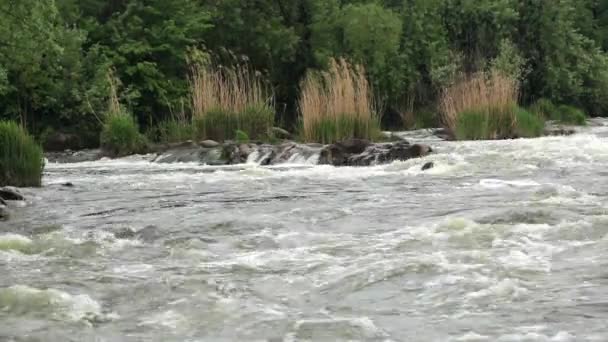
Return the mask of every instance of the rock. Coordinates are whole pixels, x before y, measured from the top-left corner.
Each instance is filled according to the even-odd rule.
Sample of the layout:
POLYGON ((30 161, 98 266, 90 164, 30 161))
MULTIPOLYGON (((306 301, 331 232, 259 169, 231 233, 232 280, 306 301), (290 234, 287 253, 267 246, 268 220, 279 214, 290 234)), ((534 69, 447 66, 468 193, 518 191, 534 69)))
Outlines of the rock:
POLYGON ((407 141, 404 140, 393 143, 372 144, 364 140, 353 139, 349 141, 329 145, 322 149, 320 155, 319 164, 327 164, 335 166, 367 166, 379 163, 389 163, 395 161, 404 161, 410 159, 424 156, 433 151, 429 146, 416 144, 412 145, 407 141))
POLYGON ((205 148, 215 148, 220 146, 220 143, 217 142, 213 140, 205 140, 200 142, 199 141, 199 145, 205 148))
POLYGON ((73 134, 58 132, 54 132, 48 135, 43 143, 44 151, 55 151, 77 150, 82 147, 81 140, 77 135, 73 134))
POLYGON ((118 239, 131 239, 135 237, 136 235, 135 231, 129 228, 124 228, 114 232, 114 237, 118 239))
POLYGON ((433 168, 434 167, 434 163, 433 162, 429 162, 425 164, 424 164, 421 169, 423 171, 425 171, 433 168))
POLYGON ((8 206, 8 205, 4 199, 0 198, 0 207, 3 206, 5 207, 8 206))
POLYGON ((63 183, 62 186, 65 187, 74 187, 74 184, 70 182, 65 182, 67 183, 63 183))
POLYGON ((189 140, 187 140, 187 141, 175 143, 172 143, 168 144, 168 148, 171 149, 189 148, 193 148, 197 146, 196 145, 193 141, 189 140))
POLYGON ((279 127, 275 127, 271 128, 271 130, 272 134, 277 138, 282 139, 291 139, 292 137, 291 133, 290 133, 286 130, 279 127))
POLYGON ((100 159, 104 156, 100 149, 94 149, 92 150, 83 150, 75 152, 49 152, 45 153, 45 156, 49 162, 54 163, 74 163, 91 161, 95 161, 100 159))
POLYGON ((351 139, 348 140, 329 145, 322 149, 320 155, 319 164, 326 164, 337 166, 347 166, 349 157, 352 157, 353 154, 362 154, 371 143, 367 140, 359 139, 351 139))
POLYGON ((0 204, 0 221, 7 221, 10 217, 10 213, 7 207, 3 205, 0 204))
POLYGON ((433 134, 438 137, 444 140, 453 141, 454 139, 455 141, 454 136, 450 130, 443 128, 438 128, 433 131, 433 134))
POLYGON ((251 154, 252 151, 249 145, 242 143, 244 144, 240 144, 238 148, 239 150, 240 158, 242 161, 246 161, 249 154, 251 154))
POLYGON ((7 201, 24 201, 25 199, 23 195, 21 195, 17 189, 12 187, 5 187, 0 189, 0 198, 1 198, 7 201))

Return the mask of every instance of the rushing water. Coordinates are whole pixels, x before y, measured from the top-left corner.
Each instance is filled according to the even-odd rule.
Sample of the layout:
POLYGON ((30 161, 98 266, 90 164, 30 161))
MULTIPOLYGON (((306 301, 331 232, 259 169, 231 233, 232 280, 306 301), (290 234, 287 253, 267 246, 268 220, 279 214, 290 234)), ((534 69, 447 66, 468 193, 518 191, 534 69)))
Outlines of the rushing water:
POLYGON ((365 168, 335 168, 326 166, 296 165, 268 168, 249 164, 239 168, 216 168, 187 164, 154 165, 142 157, 77 164, 47 165, 43 189, 25 190, 30 202, 15 211, 12 222, 0 223, 0 341, 408 341, 608 341, 608 126, 592 126, 574 136, 494 142, 429 142, 437 152, 428 158, 365 168), (419 170, 426 161, 433 161, 436 168, 423 172, 419 170), (71 181, 75 187, 60 186, 71 181))

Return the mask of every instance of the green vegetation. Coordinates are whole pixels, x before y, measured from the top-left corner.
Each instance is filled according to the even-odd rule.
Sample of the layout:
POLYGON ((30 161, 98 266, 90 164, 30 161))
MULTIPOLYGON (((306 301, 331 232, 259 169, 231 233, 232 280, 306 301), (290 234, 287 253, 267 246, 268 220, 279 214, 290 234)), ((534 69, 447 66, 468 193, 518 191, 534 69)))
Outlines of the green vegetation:
POLYGON ((441 101, 442 109, 442 121, 447 129, 451 131, 456 139, 465 140, 500 139, 518 137, 533 137, 540 136, 544 129, 544 121, 541 116, 529 112, 517 106, 518 90, 518 84, 516 80, 500 71, 494 70, 488 72, 480 72, 462 80, 444 90, 441 101))
POLYGON ((16 123, 8 121, 0 121, 0 186, 8 185, 22 187, 32 186, 36 187, 41 185, 41 178, 44 165, 42 149, 28 133, 16 123))
POLYGON ((343 60, 332 60, 328 72, 309 74, 301 86, 301 93, 299 103, 302 116, 301 133, 302 139, 309 142, 331 143, 350 138, 374 139, 380 135, 379 122, 373 100, 372 92, 366 77, 365 70, 362 66, 354 66, 343 60))
POLYGON ((191 83, 191 99, 193 107, 193 121, 197 137, 222 141, 234 137, 236 131, 241 131, 253 139, 262 139, 267 138, 274 122, 274 111, 271 105, 273 97, 269 96, 262 79, 246 66, 240 65, 233 68, 224 68, 196 65, 192 68, 191 83))
POLYGON ((540 99, 531 106, 530 110, 538 115, 540 115, 549 120, 553 120, 563 124, 580 125, 586 125, 586 114, 580 109, 573 106, 565 105, 555 105, 550 100, 544 99, 540 99))
POLYGON ((108 116, 103 126, 101 134, 101 147, 112 156, 115 157, 123 156, 144 151, 146 144, 144 136, 139 132, 137 124, 132 115, 125 113, 115 113, 108 116))
MULTIPOLYGON (((591 116, 608 116, 608 7, 603 0, 560 0, 559 5, 546 1, 500 0, 261 0, 257 1, 145 0, 54 0, 0 0, 0 119, 20 121, 31 134, 38 137, 50 128, 59 133, 76 133, 84 146, 95 145, 104 126, 102 116, 107 111, 108 89, 107 70, 112 67, 121 81, 120 100, 138 125, 160 141, 174 141, 190 134, 217 139, 233 139, 236 128, 244 131, 253 139, 265 139, 268 122, 280 121, 282 127, 293 130, 299 123, 306 127, 299 102, 302 85, 310 75, 329 70, 332 59, 343 58, 365 70, 377 116, 387 126, 421 127, 434 124, 424 112, 440 105, 443 90, 465 75, 487 70, 492 67, 514 77, 520 86, 518 105, 529 106, 542 98, 557 104, 573 105, 591 116), (201 65, 217 84, 234 84, 246 64, 247 78, 236 81, 239 90, 261 85, 263 98, 235 108, 211 102, 202 112, 191 99, 198 74, 191 69, 195 65, 201 65), (182 111, 191 125, 173 123, 173 113, 182 111)), ((351 117, 318 124, 323 139, 362 134, 355 132, 339 133, 335 122, 353 120, 352 113, 338 113, 351 117)), ((560 108, 559 119, 567 122, 582 123, 580 113, 560 108)), ((347 131, 373 129, 363 120, 347 131)), ((318 139, 305 133, 306 140, 318 139)))

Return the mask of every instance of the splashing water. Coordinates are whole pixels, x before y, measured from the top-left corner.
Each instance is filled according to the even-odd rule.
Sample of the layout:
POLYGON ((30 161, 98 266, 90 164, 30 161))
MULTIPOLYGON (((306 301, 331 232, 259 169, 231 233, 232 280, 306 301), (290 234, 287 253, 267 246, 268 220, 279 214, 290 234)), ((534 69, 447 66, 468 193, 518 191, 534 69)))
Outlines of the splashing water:
POLYGON ((19 340, 23 335, 35 341, 216 341, 251 340, 306 341, 608 341, 606 304, 608 227, 608 128, 602 120, 572 136, 509 141, 441 142, 424 130, 399 135, 431 144, 436 152, 427 158, 363 168, 338 168, 314 165, 319 155, 304 151, 285 156, 285 164, 269 167, 257 165, 266 157, 262 151, 251 155, 248 163, 234 167, 216 167, 193 164, 157 164, 144 157, 71 164, 48 164, 42 189, 27 189, 28 206, 14 209, 13 221, 0 223, 0 340, 19 340), (431 160, 436 167, 422 172, 421 166, 431 160), (75 187, 61 187, 67 181, 75 187))

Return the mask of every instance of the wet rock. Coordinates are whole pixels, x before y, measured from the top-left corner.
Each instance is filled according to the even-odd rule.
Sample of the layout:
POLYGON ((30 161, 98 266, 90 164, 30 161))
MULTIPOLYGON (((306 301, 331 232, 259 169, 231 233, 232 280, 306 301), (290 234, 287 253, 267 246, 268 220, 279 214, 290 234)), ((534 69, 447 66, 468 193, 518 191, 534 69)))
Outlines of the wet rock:
POLYGON ((61 184, 63 187, 74 187, 74 184, 71 182, 68 182, 61 184))
POLYGON ((169 149, 192 148, 196 147, 196 145, 193 141, 189 140, 187 140, 187 141, 175 143, 171 143, 167 145, 169 149))
POLYGON ((251 147, 247 144, 240 144, 238 148, 239 149, 240 159, 242 161, 246 161, 249 155, 252 151, 251 147))
POLYGON ((271 130, 271 131, 274 136, 275 137, 279 139, 291 139, 292 137, 291 132, 290 134, 287 130, 277 127, 273 127, 271 130))
POLYGON ((363 140, 351 141, 330 145, 326 147, 321 151, 319 164, 327 164, 335 166, 367 166, 376 164, 389 163, 395 161, 404 161, 413 158, 422 157, 433 151, 430 147, 425 145, 412 145, 407 141, 404 140, 394 143, 372 144, 363 140))
POLYGON ((443 128, 438 128, 433 131, 433 134, 438 137, 444 140, 452 141, 454 140, 454 136, 450 130, 443 128))
POLYGON ((163 234, 157 226, 150 225, 140 230, 135 233, 135 237, 144 241, 145 242, 152 242, 157 240, 161 238, 163 234))
POLYGON ((77 135, 73 134, 58 132, 54 132, 47 136, 43 143, 44 151, 56 151, 77 150, 82 147, 81 140, 77 135))
POLYGON ((4 207, 8 206, 8 205, 4 199, 0 198, 0 206, 4 206, 4 207))
POLYGON ((421 169, 423 171, 429 170, 433 168, 434 167, 434 163, 433 162, 429 162, 425 164, 424 164, 421 169))
POLYGON ((11 187, 3 187, 5 188, 0 188, 0 198, 1 198, 7 201, 24 201, 25 199, 23 195, 15 188, 11 187))
POLYGON ((199 145, 205 148, 215 148, 220 146, 221 144, 213 140, 206 140, 199 142, 199 145))
POLYGON ((7 207, 7 206, 0 204, 0 221, 7 221, 10 217, 10 213, 8 208, 7 207))
POLYGON ((201 158, 201 148, 197 147, 193 148, 181 148, 168 151, 158 156, 154 161, 158 163, 187 163, 198 162, 201 158))
POLYGON ((136 235, 135 231, 129 228, 124 228, 114 232, 114 237, 118 239, 131 239, 135 237, 136 235))
POLYGON ((75 163, 93 161, 99 160, 103 157, 103 153, 98 149, 94 149, 90 150, 84 150, 73 152, 69 151, 61 152, 49 152, 45 153, 45 156, 49 162, 54 163, 75 163))
POLYGON ((320 155, 319 164, 326 164, 337 166, 347 166, 349 158, 353 155, 363 153, 371 144, 368 140, 360 139, 352 139, 329 145, 322 149, 320 155))

